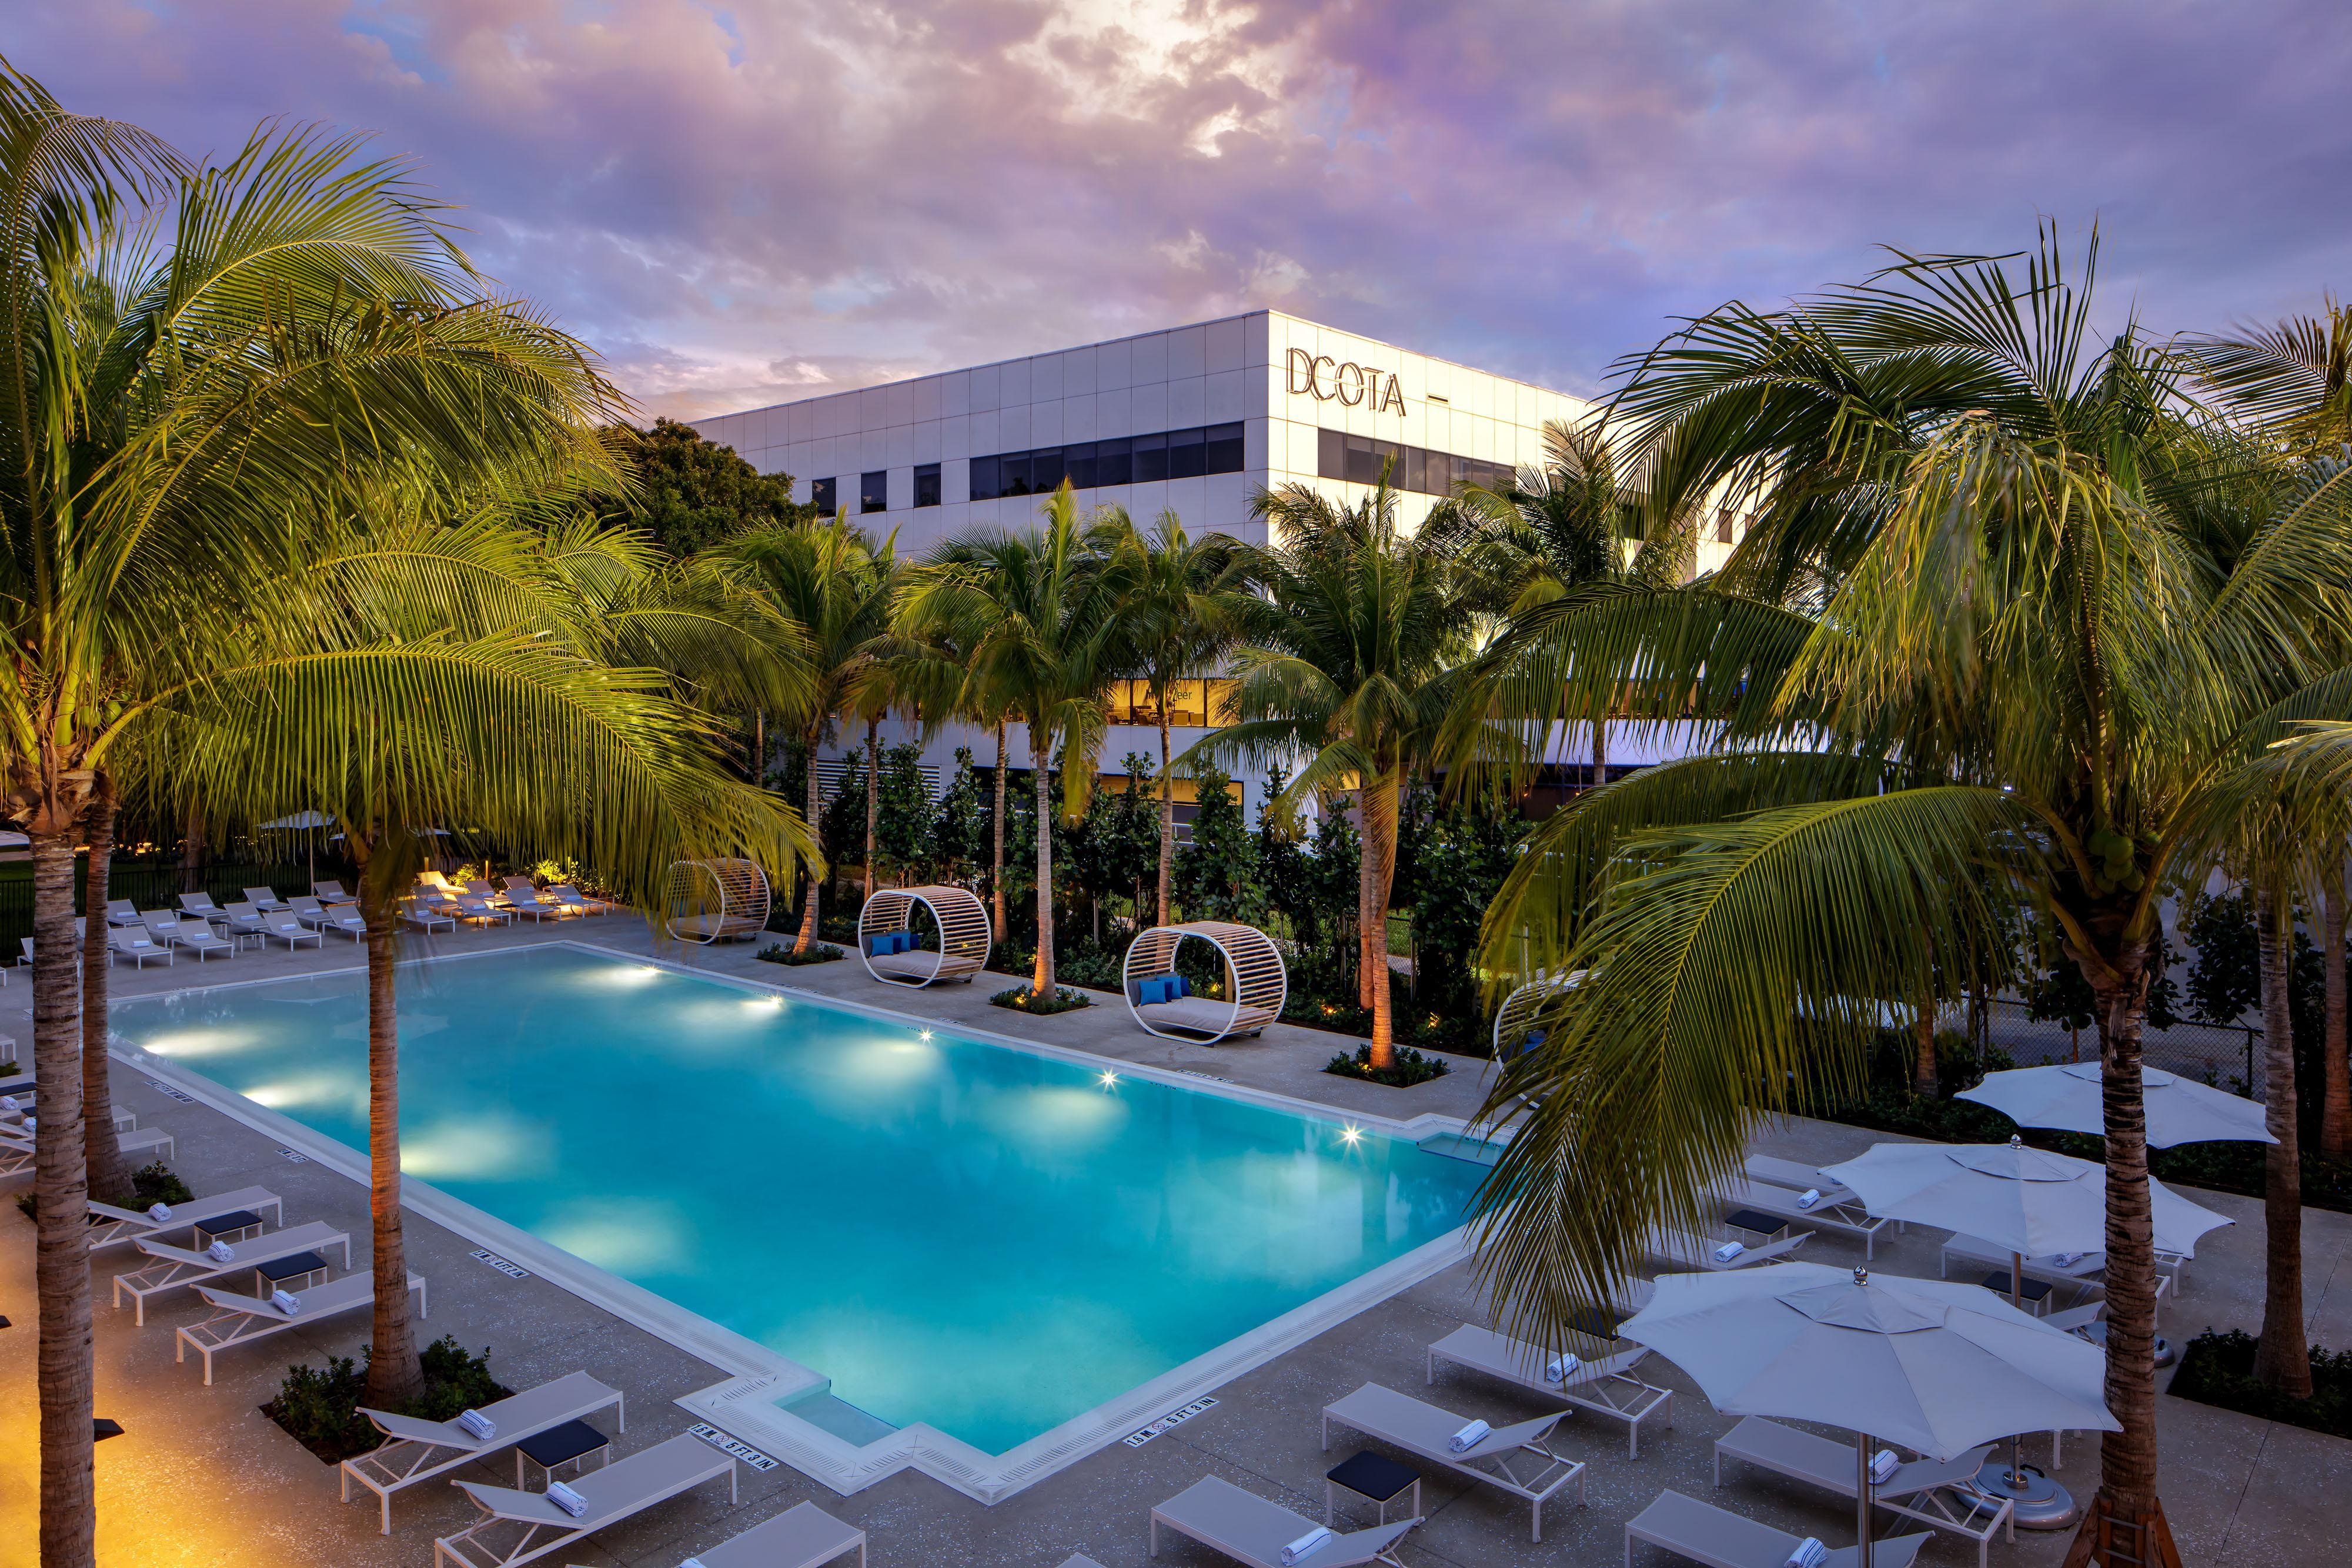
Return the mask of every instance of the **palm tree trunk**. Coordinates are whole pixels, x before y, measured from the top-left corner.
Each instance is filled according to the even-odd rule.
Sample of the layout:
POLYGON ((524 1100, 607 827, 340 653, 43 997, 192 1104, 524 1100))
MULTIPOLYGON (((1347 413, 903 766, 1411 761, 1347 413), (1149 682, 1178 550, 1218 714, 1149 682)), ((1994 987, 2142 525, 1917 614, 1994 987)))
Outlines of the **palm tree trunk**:
POLYGON ((2266 879, 2259 933, 2263 1019, 2266 1130, 2278 1141, 2265 1148, 2266 1287, 2263 1327, 2255 1364, 2257 1380, 2294 1397, 2309 1398, 2313 1388, 2303 1306, 2301 1214, 2297 1108, 2288 975, 2292 917, 2284 886, 2274 879, 2266 879))
MULTIPOLYGON (((801 926, 794 947, 795 955, 809 955, 818 936, 821 878, 814 864, 802 868, 806 886, 801 926)), ((818 778, 815 767, 818 732, 814 730, 804 738, 806 747, 805 779, 805 821, 812 833, 817 831, 822 810, 818 778)))
POLYGON ((100 962, 85 964, 81 985, 81 1072, 89 1194, 101 1201, 127 1205, 134 1191, 131 1176, 112 1127, 109 1041, 109 964, 103 960, 108 929, 106 909, 116 804, 110 779, 101 774, 84 817, 88 856, 85 887, 84 950, 101 956, 100 962))
POLYGON ((1591 787, 1598 788, 1607 781, 1607 720, 1605 716, 1596 716, 1592 721, 1592 770, 1590 782, 1591 787))
POLYGON ((1935 1013, 1932 1000, 1923 1000, 1915 1019, 1915 1058, 1913 1076, 1913 1091, 1916 1097, 1933 1097, 1939 1087, 1935 1033, 1935 1013))
POLYGON ((187 893, 199 892, 206 852, 205 821, 200 810, 192 807, 187 813, 184 823, 181 862, 181 892, 187 893))
POLYGON ((1398 783, 1393 776, 1364 788, 1360 880, 1359 937, 1363 1000, 1370 1014, 1370 1066, 1383 1070, 1393 1066, 1394 1055, 1390 996, 1386 915, 1396 856, 1398 783))
POLYGON ((1000 715, 995 723, 995 764, 992 770, 993 807, 992 821, 992 847, 991 882, 994 938, 1000 942, 1005 938, 1005 904, 1003 886, 1006 789, 1006 720, 1000 715))
MULTIPOLYGON (((423 1376, 410 1314, 401 1207, 395 925, 390 900, 370 888, 363 899, 367 929, 372 1247, 374 1295, 373 1333, 365 1389, 373 1406, 402 1411, 423 1392, 423 1376)), ((360 835, 352 831, 346 839, 361 860, 362 887, 369 883, 360 835)))
POLYGON ((2320 1155, 2337 1161, 2352 1151, 2352 1061, 2347 1060, 2347 978, 2345 952, 2345 889, 2341 841, 2330 847, 2334 862, 2324 871, 2321 878, 2322 947, 2325 1005, 2324 1061, 2324 1092, 2318 1135, 2320 1155))
POLYGON ((878 717, 871 717, 866 726, 866 802, 864 858, 864 898, 870 900, 876 889, 876 865, 878 817, 878 717))
MULTIPOLYGON (((2158 1445, 2154 1390, 2155 1279, 2145 1113, 2141 1074, 2148 953, 2122 952, 2102 965, 2082 964, 2095 994, 2102 1061, 2103 1116, 2107 1186, 2105 1228, 2108 1335, 2105 1383, 2105 1402, 2121 1428, 2102 1438, 2099 1510, 2124 1524, 2145 1520, 2157 1506, 2158 1445)), ((2095 1509, 2082 1528, 2089 1535, 2099 1524, 2095 1509)))
MULTIPOLYGON (((86 1568, 94 1563, 93 1370, 85 1136, 81 1105, 80 1031, 75 979, 74 850, 70 817, 47 830, 40 817, 28 825, 34 894, 34 1076, 40 1098, 35 1141, 36 1269, 40 1469, 39 1495, 40 1560, 45 1568, 86 1568)), ((107 961, 102 946, 89 956, 93 965, 107 961)))
POLYGON ((1033 996, 1043 1001, 1054 997, 1056 985, 1055 955, 1054 894, 1052 876, 1052 818, 1048 759, 1041 736, 1043 727, 1032 723, 1031 744, 1035 809, 1036 867, 1036 894, 1038 941, 1031 987, 1033 996))
POLYGON ((1169 771, 1171 757, 1171 727, 1164 699, 1159 706, 1160 785, 1160 837, 1156 925, 1165 925, 1171 923, 1174 830, 1172 780, 1169 771))

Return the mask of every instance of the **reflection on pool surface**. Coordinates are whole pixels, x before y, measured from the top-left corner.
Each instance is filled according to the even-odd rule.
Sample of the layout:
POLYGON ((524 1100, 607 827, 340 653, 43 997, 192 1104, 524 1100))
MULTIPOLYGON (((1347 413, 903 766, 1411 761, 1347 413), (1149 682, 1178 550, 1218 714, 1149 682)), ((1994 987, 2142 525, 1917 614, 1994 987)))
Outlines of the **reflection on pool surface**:
MULTIPOLYGON (((403 1168, 454 1196, 830 1377, 834 1395, 896 1426, 923 1420, 989 1453, 1003 1452, 1457 1227, 1482 1168, 1341 1124, 1098 1069, 560 946, 413 966, 402 970, 403 1168)), ((357 1150, 366 1139, 364 979, 353 973, 117 1003, 118 1035, 357 1150)))

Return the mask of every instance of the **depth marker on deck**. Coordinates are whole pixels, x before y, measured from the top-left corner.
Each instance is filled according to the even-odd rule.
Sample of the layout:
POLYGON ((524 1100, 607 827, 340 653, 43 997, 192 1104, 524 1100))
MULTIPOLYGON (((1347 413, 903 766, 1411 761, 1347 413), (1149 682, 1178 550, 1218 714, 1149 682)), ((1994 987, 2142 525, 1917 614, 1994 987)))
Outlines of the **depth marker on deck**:
POLYGON ((500 1256, 482 1249, 473 1249, 468 1255, 512 1279, 527 1279, 531 1277, 530 1271, 519 1265, 500 1256))
POLYGON ((779 1461, 761 1451, 746 1445, 706 1423, 698 1422, 688 1427, 688 1432, 733 1458, 762 1472, 778 1469, 779 1461))
POLYGON ((1162 1433, 1216 1406, 1220 1402, 1213 1396, 1205 1396, 1182 1406, 1146 1427, 1122 1438, 1124 1445, 1133 1448, 1144 1446, 1162 1433))
POLYGON ((145 1079, 150 1087, 175 1101, 184 1103, 196 1103, 194 1097, 176 1088, 152 1079, 145 1079))

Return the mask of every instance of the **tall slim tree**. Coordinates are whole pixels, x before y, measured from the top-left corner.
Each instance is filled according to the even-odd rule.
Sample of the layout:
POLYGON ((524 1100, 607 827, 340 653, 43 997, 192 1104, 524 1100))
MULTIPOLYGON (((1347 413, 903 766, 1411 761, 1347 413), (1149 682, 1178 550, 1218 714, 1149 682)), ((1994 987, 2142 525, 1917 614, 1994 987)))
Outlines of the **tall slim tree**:
MULTIPOLYGON (((876 642, 888 628, 893 577, 870 538, 841 517, 826 522, 754 528, 733 537, 714 555, 749 588, 762 597, 779 616, 800 629, 808 676, 807 695, 791 713, 796 737, 807 758, 804 820, 813 826, 823 814, 815 755, 839 716, 850 709, 859 686, 877 659, 876 642)), ((811 865, 794 952, 807 954, 818 940, 822 868, 811 865)))
POLYGON ((1016 533, 992 529, 962 534, 946 542, 911 579, 898 619, 902 634, 919 641, 937 637, 969 653, 977 701, 998 712, 1020 714, 1027 730, 1035 810, 1038 946, 1030 983, 1033 996, 1050 999, 1056 988, 1054 919, 1052 762, 1060 751, 1064 810, 1081 817, 1090 795, 1104 719, 1102 702, 1114 630, 1100 558, 1091 549, 1072 487, 1066 481, 1040 505, 1041 524, 1016 533))
POLYGON ((37 1150, 43 1562, 48 1568, 90 1562, 93 1530, 81 993, 74 974, 73 841, 103 773, 128 796, 144 787, 121 776, 166 700, 192 713, 221 689, 223 673, 286 655, 282 566, 289 521, 370 472, 432 473, 456 485, 572 447, 616 402, 583 350, 525 308, 489 297, 401 163, 363 160, 359 142, 303 129, 264 129, 225 163, 194 170, 143 131, 68 112, 37 84, 0 63, 0 632, 13 674, 0 693, 8 813, 28 831, 35 893, 35 1067, 46 1101, 37 1150))
MULTIPOLYGON (((1107 560, 1118 622, 1117 666, 1129 677, 1140 680, 1150 693, 1160 741, 1157 924, 1169 924, 1175 859, 1175 821, 1171 749, 1171 706, 1180 683, 1201 681, 1208 704, 1206 679, 1232 644, 1238 592, 1227 580, 1238 540, 1214 532, 1194 541, 1173 509, 1163 511, 1150 532, 1139 528, 1122 509, 1108 513, 1096 548, 1107 560)), ((1202 720, 1213 727, 1231 716, 1204 711, 1202 720)))
POLYGON ((1461 664, 1471 650, 1472 606, 1462 591, 1453 538, 1441 528, 1409 534, 1398 525, 1396 493, 1382 482, 1362 499, 1346 507, 1301 484, 1258 493, 1252 505, 1280 545, 1243 548, 1233 570, 1256 591, 1234 607, 1234 709, 1239 721, 1194 743, 1179 765, 1202 758, 1257 769, 1304 758, 1277 810, 1288 811, 1339 789, 1354 789, 1361 822, 1358 914, 1360 997, 1371 1018, 1370 1061, 1380 1070, 1394 1064, 1386 917, 1395 871, 1402 790, 1436 763, 1463 721, 1461 664))
POLYGON ((1877 1007, 1919 995, 1937 968, 1961 973, 2015 904, 2045 910, 2095 998, 2106 1114, 2109 1407, 2122 1427, 2102 1444, 2102 1483, 2085 1534, 2156 1561, 2171 1552, 2158 1503, 2153 1376, 2154 1287, 2140 1051, 2167 878, 2207 864, 2237 829, 2236 789, 2297 720, 2336 715, 2352 693, 2339 668, 2352 570, 2352 514, 2343 485, 2283 486, 2265 451, 2175 399, 2179 368, 2133 331, 2095 340, 2089 298, 2047 235, 2021 280, 2000 260, 1899 258, 1885 277, 1769 314, 1727 305, 1632 364, 1616 402, 1631 457, 1655 497, 1743 492, 1761 511, 1722 577, 1684 590, 1612 595, 1527 637, 1523 687, 1497 686, 1494 701, 1529 722, 1553 710, 1555 680, 1603 681, 1631 692, 1650 724, 1700 715, 1717 749, 1597 790, 1547 822, 1488 918, 1487 963, 1584 970, 1538 1049, 1510 1069, 1492 1109, 1527 1117, 1485 1192, 1485 1270, 1511 1318, 1553 1326, 1622 1276, 1661 1217, 1693 1221, 1697 1194, 1737 1167, 1757 1117, 1856 1083, 1877 1007))

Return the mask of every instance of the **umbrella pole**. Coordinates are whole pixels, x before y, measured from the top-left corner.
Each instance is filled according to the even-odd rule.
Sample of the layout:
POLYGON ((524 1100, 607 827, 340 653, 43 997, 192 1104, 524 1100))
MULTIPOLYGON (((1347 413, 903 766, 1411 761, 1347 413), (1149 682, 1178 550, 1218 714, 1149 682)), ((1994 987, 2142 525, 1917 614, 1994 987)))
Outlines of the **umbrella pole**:
MULTIPOLYGON (((2012 1458, 2010 1479, 2012 1487, 2021 1490, 2025 1485, 2021 1459, 2021 1433, 2012 1436, 2012 1458)), ((2012 1252, 2012 1306, 2022 1312, 2021 1272, 2021 1253, 2012 1252)))
POLYGON ((1872 1438, 1868 1434, 1857 1432, 1857 1568, 1872 1568, 1872 1515, 1874 1500, 1874 1486, 1872 1474, 1872 1438))

